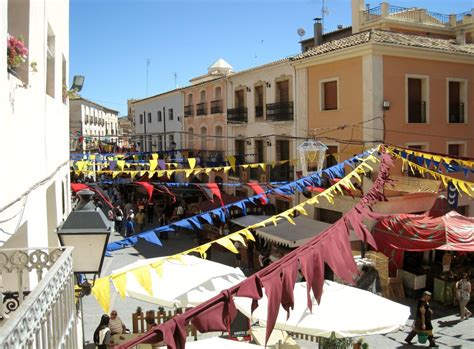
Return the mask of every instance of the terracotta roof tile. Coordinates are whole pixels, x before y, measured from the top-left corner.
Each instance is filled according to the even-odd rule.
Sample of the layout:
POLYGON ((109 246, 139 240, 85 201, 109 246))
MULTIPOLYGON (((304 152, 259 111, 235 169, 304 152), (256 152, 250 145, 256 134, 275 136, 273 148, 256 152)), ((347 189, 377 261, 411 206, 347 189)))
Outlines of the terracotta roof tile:
POLYGON ((346 48, 355 46, 370 42, 398 45, 408 47, 415 47, 431 49, 455 53, 474 55, 474 44, 457 45, 455 40, 440 39, 417 35, 400 33, 396 32, 372 29, 372 30, 362 32, 340 39, 323 44, 291 58, 291 60, 298 60, 320 55, 346 48))

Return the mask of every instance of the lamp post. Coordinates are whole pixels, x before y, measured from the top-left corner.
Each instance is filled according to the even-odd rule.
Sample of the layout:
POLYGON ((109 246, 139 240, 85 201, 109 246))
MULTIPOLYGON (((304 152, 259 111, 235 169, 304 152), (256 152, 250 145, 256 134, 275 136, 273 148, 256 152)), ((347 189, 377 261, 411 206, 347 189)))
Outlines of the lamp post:
POLYGON ((79 298, 78 306, 80 310, 82 327, 83 343, 85 343, 84 325, 82 301, 82 297, 90 295, 95 282, 96 277, 100 274, 102 268, 106 247, 113 228, 112 222, 107 219, 101 209, 95 206, 92 199, 95 194, 93 191, 87 189, 77 192, 80 200, 76 207, 69 215, 66 220, 57 233, 62 246, 72 246, 73 270, 77 280, 76 297, 79 298), (92 275, 92 284, 87 279, 87 274, 92 275))

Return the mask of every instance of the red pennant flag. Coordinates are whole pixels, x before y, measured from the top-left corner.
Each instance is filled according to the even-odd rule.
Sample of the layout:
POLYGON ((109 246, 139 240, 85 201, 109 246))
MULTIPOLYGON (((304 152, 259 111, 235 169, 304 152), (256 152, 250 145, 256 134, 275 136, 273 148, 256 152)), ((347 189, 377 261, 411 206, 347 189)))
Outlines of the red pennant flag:
POLYGON ((256 194, 264 194, 259 198, 262 204, 267 204, 268 200, 266 195, 264 191, 261 186, 257 183, 253 182, 250 182, 246 184, 253 189, 256 194))
POLYGON ((147 192, 149 197, 148 202, 150 202, 152 201, 152 197, 154 188, 150 183, 146 182, 135 182, 135 184, 137 184, 145 188, 147 192))
POLYGON ((214 195, 217 196, 220 201, 222 206, 224 206, 224 202, 223 202, 220 190, 217 184, 215 183, 208 183, 204 184, 198 183, 200 184, 196 184, 199 188, 204 194, 209 201, 214 202, 214 195))
POLYGON ((71 183, 71 189, 72 189, 74 193, 76 193, 81 190, 85 189, 89 189, 90 191, 90 187, 88 185, 80 183, 71 183))

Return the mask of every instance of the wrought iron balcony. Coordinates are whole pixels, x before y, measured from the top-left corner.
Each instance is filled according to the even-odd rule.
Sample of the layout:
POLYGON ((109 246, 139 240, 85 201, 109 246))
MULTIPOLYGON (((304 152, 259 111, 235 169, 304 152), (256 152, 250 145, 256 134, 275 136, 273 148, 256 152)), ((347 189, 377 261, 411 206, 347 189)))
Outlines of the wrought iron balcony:
POLYGON ((211 101, 211 114, 223 113, 223 101, 221 100, 214 100, 216 101, 211 101))
POLYGON ((2 270, 0 301, 0 348, 78 348, 78 341, 76 329, 77 325, 74 291, 74 281, 72 263, 72 247, 65 248, 11 249, 0 249, 0 270, 2 270), (30 280, 37 278, 38 282, 31 290, 25 292, 24 275, 29 275, 30 280))
POLYGON ((263 106, 255 106, 255 116, 256 118, 263 117, 263 110, 264 110, 263 106))
POLYGON ((464 123, 464 103, 450 103, 449 106, 449 122, 452 123, 464 123))
POLYGON ((186 105, 188 106, 184 106, 184 116, 187 117, 193 116, 194 112, 193 107, 193 105, 186 105))
POLYGON ((203 102, 196 105, 196 115, 198 116, 203 115, 207 115, 207 102, 203 102))
POLYGON ((271 121, 288 121, 293 120, 293 102, 286 102, 282 103, 274 103, 266 105, 266 120, 271 121))
POLYGON ((410 101, 408 105, 408 122, 411 123, 426 123, 426 102, 424 101, 410 101))
POLYGON ((229 124, 238 124, 247 123, 248 121, 247 111, 247 107, 241 107, 237 108, 229 109, 227 111, 227 120, 229 124))

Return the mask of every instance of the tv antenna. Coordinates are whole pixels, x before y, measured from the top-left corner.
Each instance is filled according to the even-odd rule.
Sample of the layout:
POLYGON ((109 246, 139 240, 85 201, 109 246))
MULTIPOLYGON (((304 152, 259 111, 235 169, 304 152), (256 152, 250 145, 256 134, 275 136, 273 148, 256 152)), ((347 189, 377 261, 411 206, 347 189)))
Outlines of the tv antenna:
POLYGON ((146 64, 146 97, 148 97, 148 79, 149 71, 149 67, 151 60, 148 58, 147 57, 146 64))
POLYGON ((325 5, 325 0, 322 0, 321 14, 322 20, 322 28, 324 33, 324 25, 325 15, 329 15, 329 11, 327 7, 325 5))
POLYGON ((297 33, 300 37, 300 41, 302 41, 302 39, 305 34, 305 30, 302 28, 298 28, 297 31, 297 33))
POLYGON ((177 74, 175 71, 173 75, 174 75, 175 87, 175 89, 178 89, 177 78, 177 74))

